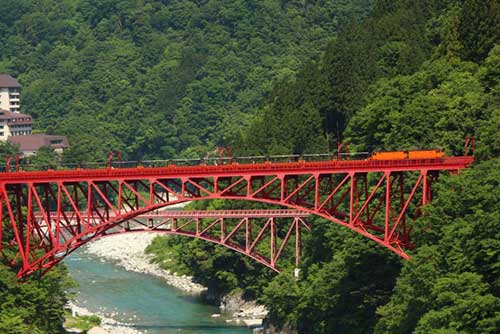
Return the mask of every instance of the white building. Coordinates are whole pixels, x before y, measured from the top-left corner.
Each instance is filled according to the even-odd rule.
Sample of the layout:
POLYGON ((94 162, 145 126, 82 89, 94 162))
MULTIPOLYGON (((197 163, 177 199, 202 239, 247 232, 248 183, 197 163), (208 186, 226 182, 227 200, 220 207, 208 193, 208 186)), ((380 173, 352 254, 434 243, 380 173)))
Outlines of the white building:
POLYGON ((13 112, 20 112, 20 92, 21 86, 18 81, 9 75, 4 74, 0 74, 0 109, 7 110, 13 112))
POLYGON ((24 136, 32 134, 32 116, 28 115, 17 112, 13 112, 6 110, 0 109, 0 141, 6 141, 8 137, 17 136, 24 136))
POLYGON ((0 74, 0 141, 7 141, 18 147, 23 156, 30 156, 35 154, 40 148, 45 146, 53 149, 57 153, 62 153, 64 149, 69 148, 68 139, 64 136, 40 134, 32 134, 33 118, 29 115, 20 113, 20 92, 21 86, 18 81, 9 75, 4 74, 0 74))

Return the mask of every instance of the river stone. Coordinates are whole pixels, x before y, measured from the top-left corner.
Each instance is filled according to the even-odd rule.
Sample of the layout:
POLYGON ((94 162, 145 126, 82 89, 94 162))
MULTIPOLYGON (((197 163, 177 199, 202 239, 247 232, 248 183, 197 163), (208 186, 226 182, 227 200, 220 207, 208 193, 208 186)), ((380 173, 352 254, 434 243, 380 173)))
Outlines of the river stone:
POLYGON ((108 332, 104 329, 101 327, 95 327, 91 329, 88 332, 88 334, 108 334, 108 332))
POLYGON ((244 319, 243 321, 246 326, 252 328, 260 326, 262 326, 263 321, 261 320, 263 319, 244 319))

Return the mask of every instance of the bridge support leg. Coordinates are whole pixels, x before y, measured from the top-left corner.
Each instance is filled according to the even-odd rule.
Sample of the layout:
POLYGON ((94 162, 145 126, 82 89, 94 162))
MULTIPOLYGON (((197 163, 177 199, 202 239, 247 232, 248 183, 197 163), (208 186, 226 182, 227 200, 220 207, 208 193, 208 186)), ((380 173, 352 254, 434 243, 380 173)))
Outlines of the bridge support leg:
POLYGON ((0 193, 0 254, 1 254, 3 250, 2 246, 3 248, 3 194, 0 193))

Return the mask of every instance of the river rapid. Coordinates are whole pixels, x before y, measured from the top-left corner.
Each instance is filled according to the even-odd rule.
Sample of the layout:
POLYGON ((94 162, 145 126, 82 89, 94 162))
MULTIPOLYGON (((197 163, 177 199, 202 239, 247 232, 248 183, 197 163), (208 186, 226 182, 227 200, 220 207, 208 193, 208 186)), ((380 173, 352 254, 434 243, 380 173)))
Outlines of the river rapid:
POLYGON ((220 312, 217 307, 206 305, 198 298, 166 285, 161 279, 150 275, 128 271, 121 267, 103 260, 80 249, 65 260, 71 275, 79 284, 79 293, 76 298, 75 304, 92 312, 104 315, 117 321, 129 324, 140 332, 150 334, 251 334, 251 330, 245 327, 236 326, 226 322, 225 316, 215 318, 211 316, 220 312))

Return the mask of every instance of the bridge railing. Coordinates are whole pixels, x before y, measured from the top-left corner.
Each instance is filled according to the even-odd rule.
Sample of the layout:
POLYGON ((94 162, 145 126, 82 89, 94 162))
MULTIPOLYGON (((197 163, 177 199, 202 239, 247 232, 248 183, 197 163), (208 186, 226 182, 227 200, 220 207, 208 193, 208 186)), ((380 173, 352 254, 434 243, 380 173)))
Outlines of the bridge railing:
POLYGON ((17 164, 11 163, 7 166, 0 166, 0 172, 4 172, 21 170, 26 171, 40 171, 55 170, 88 169, 119 168, 154 167, 183 166, 198 166, 209 165, 214 166, 219 165, 242 164, 255 164, 268 162, 275 163, 295 162, 304 161, 310 162, 315 161, 350 160, 362 160, 367 158, 370 154, 367 152, 360 152, 358 153, 336 153, 314 154, 292 155, 249 156, 243 157, 229 157, 207 158, 185 159, 144 160, 116 161, 106 161, 86 162, 42 165, 38 164, 21 163, 17 164))
MULTIPOLYGON (((325 167, 324 163, 333 162, 339 162, 339 167, 346 168, 355 168, 368 167, 375 168, 398 167, 413 167, 439 164, 444 166, 461 165, 468 165, 472 163, 474 157, 445 157, 447 158, 423 159, 382 160, 345 160, 339 161, 335 159, 316 159, 312 160, 300 159, 295 160, 282 158, 282 159, 239 159, 224 160, 221 162, 206 161, 202 159, 180 160, 181 159, 163 160, 137 161, 114 162, 110 165, 103 163, 92 163, 49 165, 19 165, 17 168, 11 165, 10 172, 19 171, 44 171, 55 170, 59 171, 81 169, 114 169, 144 167, 144 168, 161 167, 198 167, 224 165, 237 167, 241 164, 241 167, 253 164, 258 164, 259 169, 279 168, 294 167, 291 165, 286 166, 286 163, 297 162, 309 162, 309 167, 314 166, 316 161, 318 167, 325 167), (273 163, 283 163, 266 167, 266 162, 273 163)), ((0 168, 0 173, 7 171, 5 167, 0 168)))

